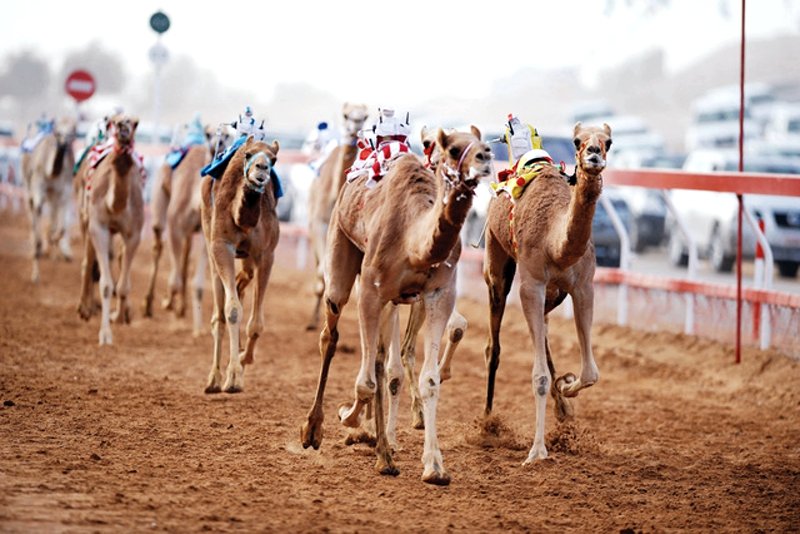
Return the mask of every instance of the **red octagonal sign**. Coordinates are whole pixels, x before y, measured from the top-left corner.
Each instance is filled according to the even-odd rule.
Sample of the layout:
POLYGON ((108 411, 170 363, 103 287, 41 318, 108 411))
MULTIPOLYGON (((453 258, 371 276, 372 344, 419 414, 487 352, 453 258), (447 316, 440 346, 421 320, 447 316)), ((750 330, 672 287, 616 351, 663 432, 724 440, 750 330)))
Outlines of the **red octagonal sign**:
POLYGON ((65 83, 65 89, 68 94, 78 102, 81 102, 91 97, 95 91, 95 81, 92 75, 88 72, 84 70, 76 70, 69 74, 65 83))

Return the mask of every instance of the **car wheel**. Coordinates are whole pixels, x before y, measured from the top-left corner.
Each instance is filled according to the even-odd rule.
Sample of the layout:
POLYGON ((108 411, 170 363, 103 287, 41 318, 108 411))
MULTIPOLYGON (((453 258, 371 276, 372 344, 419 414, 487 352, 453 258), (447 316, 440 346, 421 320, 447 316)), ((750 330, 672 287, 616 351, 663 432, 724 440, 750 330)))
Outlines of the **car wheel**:
POLYGON ((712 235, 710 243, 710 259, 713 267, 716 272, 731 272, 734 264, 735 257, 725 254, 723 238, 718 228, 715 228, 712 235))
POLYGON ((778 261, 777 264, 780 276, 784 278, 795 278, 798 272, 798 268, 800 265, 798 262, 786 261, 778 261))
POLYGON ((678 231, 673 230, 670 234, 668 250, 670 263, 674 266, 684 267, 688 265, 688 254, 684 250, 683 244, 681 240, 678 236, 678 231))

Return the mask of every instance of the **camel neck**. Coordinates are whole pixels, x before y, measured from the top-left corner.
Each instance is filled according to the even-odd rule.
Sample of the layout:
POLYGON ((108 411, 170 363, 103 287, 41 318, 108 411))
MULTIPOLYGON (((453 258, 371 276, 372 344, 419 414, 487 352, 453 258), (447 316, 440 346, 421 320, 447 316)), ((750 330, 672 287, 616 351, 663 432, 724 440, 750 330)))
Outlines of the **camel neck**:
POLYGON ((113 151, 110 155, 113 172, 110 193, 110 210, 114 213, 118 213, 125 209, 127 205, 130 192, 130 173, 134 166, 133 158, 130 152, 126 151, 113 151))
POLYGON ((573 265, 585 254, 587 245, 591 237, 592 223, 597 201, 602 191, 602 178, 600 173, 595 174, 586 172, 579 166, 576 170, 577 183, 572 189, 572 194, 567 214, 566 234, 562 243, 562 249, 555 261, 563 268, 573 265))

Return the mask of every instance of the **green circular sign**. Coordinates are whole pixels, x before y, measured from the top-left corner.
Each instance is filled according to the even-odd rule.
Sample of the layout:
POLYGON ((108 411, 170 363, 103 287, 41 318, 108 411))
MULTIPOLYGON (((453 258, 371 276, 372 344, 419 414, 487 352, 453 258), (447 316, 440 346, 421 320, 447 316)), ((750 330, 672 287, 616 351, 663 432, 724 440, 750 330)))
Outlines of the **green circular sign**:
POLYGON ((170 27, 170 21, 167 15, 160 11, 158 11, 151 16, 149 22, 152 29, 158 33, 161 34, 165 33, 170 27))

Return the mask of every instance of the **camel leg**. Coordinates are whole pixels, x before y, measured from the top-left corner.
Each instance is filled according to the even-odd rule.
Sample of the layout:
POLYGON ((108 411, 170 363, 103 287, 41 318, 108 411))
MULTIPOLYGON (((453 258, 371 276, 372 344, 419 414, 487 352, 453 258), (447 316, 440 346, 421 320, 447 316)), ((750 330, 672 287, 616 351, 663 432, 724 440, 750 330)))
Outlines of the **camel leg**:
POLYGON ((63 189, 60 194, 60 198, 58 206, 59 218, 58 218, 61 237, 59 241, 59 248, 62 259, 68 262, 72 261, 74 257, 70 244, 69 227, 69 223, 71 219, 71 214, 70 191, 69 186, 65 184, 63 189))
POLYGON ((208 255, 204 245, 199 247, 196 255, 195 270, 193 281, 192 301, 193 315, 193 335, 197 336, 202 333, 203 325, 203 317, 202 302, 205 282, 205 278, 208 262, 208 255))
POLYGON ((488 415, 492 412, 495 380, 501 350, 499 336, 508 294, 511 288, 516 270, 516 263, 511 257, 507 255, 491 232, 489 230, 486 235, 486 256, 484 272, 484 278, 489 290, 489 304, 490 314, 489 318, 490 334, 485 351, 485 358, 487 370, 487 392, 484 413, 488 415))
POLYGON ((192 234, 189 233, 183 237, 182 250, 180 269, 180 288, 179 292, 180 296, 180 300, 177 308, 176 309, 176 315, 181 318, 185 316, 187 304, 188 279, 189 267, 189 262, 192 246, 192 234))
POLYGON ((335 353, 339 335, 337 326, 341 312, 348 299, 360 267, 362 256, 361 252, 351 244, 338 228, 331 235, 331 255, 336 258, 336 262, 329 262, 328 271, 330 275, 325 291, 326 315, 319 341, 321 364, 314 402, 301 429, 301 440, 304 448, 312 447, 318 450, 323 437, 322 425, 324 418, 323 405, 324 393, 331 362, 335 353))
POLYGON ((424 468, 422 478, 424 482, 437 485, 449 485, 450 477, 443 466, 443 459, 438 441, 436 419, 438 399, 440 394, 440 379, 438 361, 441 341, 448 320, 454 308, 455 300, 455 277, 452 278, 450 286, 424 296, 426 317, 425 326, 425 355, 419 378, 419 389, 422 397, 425 429, 424 451, 422 457, 424 468))
POLYGON ((467 328, 467 321, 458 311, 454 310, 447 324, 446 330, 447 334, 447 342, 444 350, 444 354, 439 364, 441 382, 443 382, 451 378, 451 368, 452 358, 467 328))
MULTIPOLYGON (((386 316, 383 339, 388 342, 388 364, 386 368, 386 382, 390 397, 389 408, 386 429, 386 435, 389 446, 393 450, 398 450, 396 432, 399 403, 404 377, 404 368, 401 360, 399 330, 399 310, 397 305, 389 304, 386 316)), ((382 387, 381 377, 377 377, 377 384, 382 387)))
POLYGON ((161 183, 154 184, 153 191, 153 199, 151 204, 153 221, 152 228, 154 238, 152 252, 152 265, 150 278, 143 308, 143 314, 147 317, 153 317, 152 303, 154 299, 155 287, 160 259, 163 249, 163 241, 162 237, 166 224, 166 220, 169 197, 163 186, 164 175, 165 171, 159 173, 161 183))
POLYGON ((246 347, 241 359, 243 365, 253 364, 255 343, 260 336, 264 329, 263 312, 263 302, 266 289, 270 276, 274 260, 274 255, 270 253, 263 263, 256 269, 256 285, 253 297, 251 315, 246 329, 247 339, 246 347))
POLYGON ((350 408, 342 407, 338 412, 343 425, 354 428, 360 425, 360 414, 364 406, 373 400, 377 385, 377 381, 375 373, 375 365, 380 327, 380 318, 383 304, 376 290, 373 278, 362 273, 358 296, 358 310, 361 345, 361 365, 356 379, 355 386, 354 405, 350 408))
POLYGON ((178 312, 176 302, 178 294, 182 291, 183 280, 181 279, 182 263, 183 242, 181 234, 178 228, 174 224, 170 224, 167 230, 167 242, 170 255, 170 270, 168 278, 168 294, 162 301, 162 309, 175 311, 177 316, 181 316, 178 312))
POLYGON ((243 391, 244 381, 243 375, 244 370, 239 357, 240 346, 239 341, 239 323, 243 312, 237 289, 237 280, 235 268, 235 258, 229 246, 225 241, 217 240, 210 245, 211 256, 217 276, 220 278, 224 291, 225 298, 224 311, 225 322, 227 326, 229 341, 229 352, 230 356, 223 391, 231 394, 243 391))
POLYGON ((129 238, 124 241, 122 253, 120 257, 120 267, 119 279, 117 283, 115 292, 118 300, 118 304, 114 319, 117 324, 129 324, 131 321, 130 307, 128 303, 128 296, 130 293, 131 282, 130 277, 132 262, 138 248, 140 240, 140 232, 133 232, 129 238))
POLYGON ((111 243, 111 236, 108 229, 100 227, 96 222, 90 220, 88 229, 89 233, 88 238, 92 240, 92 243, 96 253, 95 256, 100 272, 100 280, 99 280, 101 300, 101 322, 99 334, 99 345, 113 344, 112 334, 110 324, 110 312, 113 283, 109 255, 111 243))
MULTIPOLYGON (((547 364, 551 379, 550 393, 554 400, 554 410, 557 420, 562 422, 572 418, 574 415, 574 410, 569 400, 564 396, 559 388, 556 371, 552 359, 547 334, 545 337, 545 347, 547 364)), ((548 325, 547 316, 545 316, 545 329, 548 330, 548 325)))
MULTIPOLYGON (((374 409, 376 436, 376 470, 383 475, 397 476, 399 472, 392 459, 392 447, 389 442, 384 407, 386 388, 385 379, 386 340, 391 336, 390 332, 395 334, 397 330, 391 323, 396 323, 396 310, 390 310, 397 307, 390 305, 386 306, 383 314, 386 319, 386 327, 385 332, 388 336, 381 336, 380 345, 376 353, 375 368, 375 377, 376 389, 374 397, 374 409)), ((395 337, 400 337, 398 333, 395 337)))
POLYGON ((216 272, 212 270, 212 283, 213 303, 214 307, 211 320, 212 332, 214 343, 212 361, 212 366, 207 380, 207 384, 204 393, 209 394, 220 393, 222 389, 221 359, 223 332, 225 321, 225 312, 224 307, 225 299, 224 288, 220 279, 216 272))
POLYGON ((96 260, 96 256, 92 240, 86 231, 83 236, 84 248, 84 253, 81 265, 81 290, 78 311, 80 317, 85 320, 89 320, 94 310, 94 304, 92 292, 94 285, 93 274, 93 270, 96 260))
POLYGON ((316 299, 309 322, 306 328, 308 330, 316 330, 318 326, 321 303, 325 288, 324 269, 326 237, 328 229, 328 225, 319 221, 311 221, 309 234, 315 259, 315 273, 314 292, 316 299))
POLYGON ((551 380, 548 366, 545 346, 546 330, 544 317, 545 297, 545 284, 524 271, 520 286, 520 297, 524 314, 532 337, 534 352, 534 361, 532 373, 532 383, 536 412, 536 421, 534 442, 524 465, 547 457, 547 452, 544 440, 547 393, 550 387, 551 380))
POLYGON ((55 196, 54 202, 51 203, 51 215, 50 232, 51 252, 56 254, 63 260, 68 261, 72 261, 72 253, 70 248, 68 239, 66 237, 67 211, 66 195, 62 193, 58 192, 55 196))
POLYGON ((574 318, 581 354, 581 374, 577 379, 570 373, 558 379, 558 387, 565 397, 576 397, 580 390, 591 386, 599 380, 599 372, 593 356, 591 344, 591 327, 593 319, 593 287, 591 283, 575 289, 571 294, 574 305, 574 318))
POLYGON ((408 385, 411 403, 412 426, 416 429, 424 429, 424 422, 421 397, 419 391, 417 378, 415 374, 415 356, 417 336, 424 322, 425 316, 425 310, 424 303, 420 300, 411 305, 410 314, 401 349, 401 359, 408 385))
POLYGON ((29 192, 29 202, 28 202, 32 228, 31 231, 31 239, 33 251, 32 260, 31 282, 38 283, 40 278, 40 270, 39 261, 43 254, 43 244, 41 234, 41 220, 43 208, 43 203, 39 196, 29 192))

